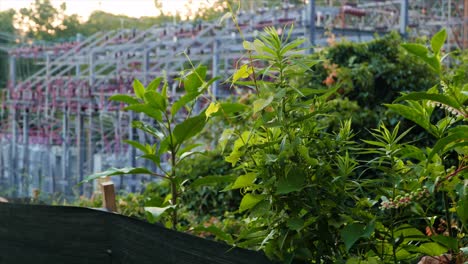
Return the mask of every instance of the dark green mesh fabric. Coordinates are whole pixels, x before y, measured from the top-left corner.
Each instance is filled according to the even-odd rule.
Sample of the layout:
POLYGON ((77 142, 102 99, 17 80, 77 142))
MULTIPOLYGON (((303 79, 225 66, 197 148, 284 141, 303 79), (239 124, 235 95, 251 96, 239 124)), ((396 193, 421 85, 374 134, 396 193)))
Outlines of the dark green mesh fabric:
POLYGON ((32 263, 83 264, 134 263, 138 264, 151 263, 159 264, 172 263, 189 263, 193 264, 202 263, 270 263, 265 256, 260 253, 237 248, 233 248, 227 245, 171 230, 134 219, 114 214, 83 208, 58 206, 26 205, 0 203, 0 264, 10 263, 15 264, 32 263))

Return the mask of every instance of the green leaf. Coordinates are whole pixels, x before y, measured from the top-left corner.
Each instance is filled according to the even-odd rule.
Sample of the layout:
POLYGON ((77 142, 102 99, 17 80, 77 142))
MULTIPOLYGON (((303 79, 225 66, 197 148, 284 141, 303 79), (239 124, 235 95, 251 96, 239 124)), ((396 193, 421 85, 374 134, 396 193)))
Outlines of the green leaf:
POLYGON ((365 225, 357 223, 353 223, 344 227, 341 231, 341 236, 343 241, 345 245, 346 251, 350 251, 349 250, 358 240, 362 235, 363 234, 365 229, 365 225))
POLYGON ((146 103, 152 107, 159 110, 164 111, 166 110, 166 100, 162 95, 155 91, 149 91, 144 93, 144 98, 146 103))
POLYGON ((435 236, 431 236, 431 239, 436 242, 440 244, 446 248, 456 251, 458 250, 458 241, 456 238, 442 235, 437 235, 435 236))
POLYGON ((418 57, 422 59, 426 57, 427 53, 429 52, 427 48, 423 45, 414 43, 407 43, 400 45, 409 52, 418 57))
POLYGON ((289 51, 296 48, 301 45, 305 42, 305 39, 303 38, 299 38, 285 45, 281 50, 281 54, 283 55, 287 53, 289 51))
POLYGON ((264 195, 256 195, 249 193, 245 195, 244 196, 241 201, 239 209, 239 212, 242 212, 249 209, 253 208, 254 206, 266 198, 265 197, 264 195))
POLYGON ((431 127, 431 125, 427 119, 428 118, 424 118, 423 113, 420 112, 412 107, 400 104, 384 104, 385 106, 400 115, 414 122, 423 128, 427 131, 434 135, 434 133, 431 127))
POLYGON ((149 105, 147 104, 133 104, 135 105, 131 105, 124 108, 124 110, 130 110, 139 113, 143 113, 152 118, 158 121, 162 121, 162 112, 159 110, 155 109, 149 105))
POLYGON ((304 227, 304 223, 305 223, 303 219, 299 218, 290 218, 289 220, 288 218, 287 224, 288 228, 292 230, 298 231, 300 230, 304 227))
POLYGON ((220 19, 218 23, 218 24, 222 25, 221 24, 224 20, 229 19, 232 17, 232 13, 230 12, 226 12, 220 19))
POLYGON ((204 127, 206 123, 205 117, 204 113, 200 114, 200 115, 193 117, 187 119, 175 126, 173 133, 176 139, 176 142, 179 144, 196 135, 200 132, 201 132, 204 127))
POLYGON ((468 134, 461 132, 462 133, 458 132, 449 135, 445 137, 438 140, 434 146, 428 157, 429 162, 433 158, 435 154, 439 154, 440 155, 448 151, 454 147, 450 144, 460 142, 464 142, 468 140, 468 134))
POLYGON ((220 108, 220 104, 215 102, 211 102, 208 108, 206 109, 205 114, 207 119, 212 115, 217 112, 218 112, 220 108))
POLYGON ((166 100, 168 97, 167 91, 168 87, 168 82, 166 81, 164 81, 163 86, 161 92, 161 94, 166 100))
POLYGON ((224 153, 225 148, 227 144, 232 136, 233 134, 234 136, 234 131, 231 129, 225 129, 221 135, 221 136, 218 141, 218 145, 220 146, 222 154, 223 153, 224 153))
POLYGON ((120 175, 131 174, 147 174, 152 175, 155 173, 145 168, 136 167, 138 168, 130 167, 126 167, 119 169, 115 168, 111 168, 105 171, 96 173, 88 176, 82 181, 84 182, 88 182, 95 179, 110 176, 120 175))
POLYGON ((416 241, 427 241, 428 237, 419 230, 407 224, 406 224, 399 226, 394 232, 394 237, 403 237, 405 242, 416 241))
POLYGON ((443 254, 447 252, 448 251, 447 248, 444 247, 439 244, 434 242, 429 242, 431 243, 425 243, 419 246, 416 250, 416 251, 424 254, 430 256, 438 256, 443 254))
POLYGON ((464 225, 468 225, 468 197, 466 196, 465 195, 464 199, 460 199, 459 203, 458 201, 456 212, 457 210, 457 214, 461 221, 464 225))
POLYGON ((225 161, 231 163, 233 167, 234 167, 243 155, 244 153, 241 152, 237 150, 235 150, 231 152, 230 155, 225 158, 225 161))
POLYGON ((362 224, 358 223, 353 223, 344 227, 341 232, 341 236, 343 241, 344 241, 347 252, 354 245, 359 238, 370 238, 375 229, 375 221, 373 220, 366 225, 366 226, 362 224))
POLYGON ((209 227, 201 226, 195 227, 194 230, 196 232, 208 232, 214 235, 216 238, 226 242, 230 244, 234 244, 234 240, 230 234, 213 225, 207 226, 209 227))
POLYGON ((134 79, 133 86, 135 94, 139 99, 143 99, 144 97, 145 90, 144 86, 138 79, 134 79))
POLYGON ((180 154, 179 162, 185 159, 186 158, 196 154, 205 154, 202 152, 197 151, 193 152, 189 151, 183 152, 180 151, 176 154, 178 155, 180 154))
POLYGON ((170 144, 170 136, 166 137, 160 142, 160 145, 158 151, 158 155, 160 156, 165 153, 168 149, 170 144))
POLYGON ((253 104, 253 113, 256 113, 262 110, 269 105, 270 105, 274 98, 275 97, 271 96, 266 99, 261 98, 254 101, 253 104))
POLYGON ((245 50, 249 50, 251 51, 255 50, 255 46, 254 43, 244 40, 243 43, 243 47, 245 50))
POLYGON ((219 106, 220 110, 215 113, 212 114, 212 116, 217 116, 233 114, 242 112, 249 108, 248 107, 248 106, 244 104, 238 103, 219 103, 219 106))
POLYGON ((412 100, 416 101, 423 100, 428 100, 438 102, 452 107, 456 109, 460 109, 460 105, 454 100, 450 97, 445 95, 439 94, 430 93, 422 92, 413 92, 411 93, 400 97, 394 102, 397 102, 405 100, 412 100))
POLYGON ((432 37, 431 41, 431 45, 432 49, 435 54, 439 54, 440 52, 441 47, 443 46, 445 41, 447 37, 447 33, 445 28, 444 28, 438 32, 432 37))
POLYGON ((247 64, 243 64, 233 75, 233 79, 232 82, 234 83, 238 81, 240 79, 244 79, 249 77, 253 72, 253 68, 247 64))
POLYGON ((258 39, 255 39, 253 43, 254 44, 254 48, 257 53, 261 55, 265 52, 262 51, 264 50, 265 44, 258 39))
POLYGON ((159 167, 161 162, 161 159, 159 154, 152 154, 148 153, 150 154, 145 154, 140 156, 140 158, 143 158, 151 161, 159 167))
POLYGON ((164 207, 144 207, 144 209, 145 211, 150 213, 154 218, 157 218, 162 214, 169 209, 171 209, 175 207, 172 205, 164 207))
POLYGON ((163 78, 162 77, 158 77, 151 81, 147 88, 147 91, 157 91, 157 89, 159 86, 163 78))
POLYGON ((236 189, 252 186, 256 178, 256 173, 251 172, 244 175, 239 176, 236 180, 233 185, 230 189, 236 189))
POLYGON ((173 115, 173 116, 183 107, 190 102, 197 98, 200 94, 201 93, 190 93, 183 96, 177 101, 172 105, 171 110, 171 115, 173 115))
POLYGON ((179 151, 178 155, 182 155, 183 153, 188 152, 195 148, 204 145, 202 144, 190 144, 185 146, 179 151))
POLYGON ((415 55, 421 59, 429 65, 431 69, 435 71, 436 73, 440 73, 441 69, 441 65, 439 60, 438 60, 437 56, 434 55, 429 53, 428 49, 424 46, 420 44, 409 43, 407 44, 402 44, 403 49, 404 48, 409 52, 415 55))
POLYGON ((151 125, 148 124, 144 122, 137 120, 131 122, 133 127, 141 130, 159 139, 163 139, 164 138, 164 134, 151 125))
POLYGON ((193 93, 198 93, 199 89, 202 85, 206 77, 207 68, 204 66, 200 66, 195 69, 191 71, 191 73, 186 76, 183 81, 185 90, 188 94, 193 93))
POLYGON ((286 194, 297 191, 301 190, 304 186, 305 178, 306 177, 303 172, 300 168, 295 167, 290 169, 286 177, 283 177, 278 180, 276 194, 286 194))
POLYGON ((138 149, 144 153, 148 154, 148 152, 147 148, 143 145, 136 141, 130 140, 124 140, 122 141, 138 149))
POLYGON ((137 99, 132 96, 124 94, 115 94, 117 95, 112 95, 109 99, 109 100, 114 101, 126 103, 130 105, 134 104, 138 104, 139 102, 137 99))
POLYGON ((231 183, 237 179, 237 175, 209 175, 211 176, 207 176, 200 178, 196 179, 191 185, 190 183, 190 187, 195 188, 202 186, 215 186, 220 184, 224 184, 231 183))

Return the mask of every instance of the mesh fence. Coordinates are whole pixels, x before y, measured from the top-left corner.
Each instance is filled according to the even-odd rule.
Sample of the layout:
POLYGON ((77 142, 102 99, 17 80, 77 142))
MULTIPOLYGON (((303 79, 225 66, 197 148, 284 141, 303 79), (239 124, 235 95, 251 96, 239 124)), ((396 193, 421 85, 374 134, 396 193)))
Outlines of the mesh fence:
POLYGON ((271 263, 264 255, 256 252, 238 248, 167 229, 163 227, 120 215, 85 208, 56 206, 29 205, 0 203, 0 264, 10 263, 14 264, 31 263, 89 264, 126 263, 156 263, 160 264, 171 263, 189 263, 193 264, 202 263, 271 263))

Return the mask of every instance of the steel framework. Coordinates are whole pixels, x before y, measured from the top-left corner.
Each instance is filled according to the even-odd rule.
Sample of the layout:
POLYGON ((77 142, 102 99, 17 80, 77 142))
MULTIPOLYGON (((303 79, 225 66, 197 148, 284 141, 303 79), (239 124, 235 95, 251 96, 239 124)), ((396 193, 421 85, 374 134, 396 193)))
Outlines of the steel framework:
MULTIPOLYGON (((22 45, 8 49, 10 57, 9 87, 2 94, 0 137, 0 186, 9 186, 16 196, 29 196, 34 188, 50 193, 61 192, 67 195, 90 193, 91 186, 75 186, 86 175, 110 166, 135 165, 142 162, 135 159, 136 151, 121 144, 122 139, 148 140, 144 134, 138 133, 129 125, 131 121, 143 117, 120 111, 123 106, 106 100, 115 93, 132 93, 131 83, 135 77, 146 84, 154 77, 164 75, 171 81, 184 67, 188 56, 195 63, 209 65, 209 76, 229 76, 233 71, 238 60, 243 57, 242 40, 236 26, 226 20, 221 25, 218 21, 157 26, 142 30, 129 29, 98 33, 86 38, 79 37, 73 42, 51 45, 22 45), (41 69, 25 78, 20 80, 16 65, 20 60, 36 60, 41 69)), ((468 47, 468 28, 464 23, 468 15, 467 1, 433 0, 358 1, 354 4, 343 1, 329 1, 327 6, 315 6, 315 1, 310 0, 309 6, 293 6, 286 2, 280 7, 272 9, 261 8, 236 14, 246 40, 255 38, 264 27, 271 26, 280 29, 294 24, 293 36, 308 38, 313 45, 326 46, 329 31, 339 38, 345 38, 352 41, 367 41, 380 34, 395 30, 406 36, 425 34, 429 35, 444 27, 449 28, 450 35, 447 47, 468 47)), ((138 190, 141 181, 149 179, 142 177, 133 177, 118 182, 121 188, 131 191, 138 190)), ((218 97, 229 96, 232 91, 215 82, 212 87, 212 93, 218 97)), ((175 81, 171 91, 175 96, 178 91, 175 81)))

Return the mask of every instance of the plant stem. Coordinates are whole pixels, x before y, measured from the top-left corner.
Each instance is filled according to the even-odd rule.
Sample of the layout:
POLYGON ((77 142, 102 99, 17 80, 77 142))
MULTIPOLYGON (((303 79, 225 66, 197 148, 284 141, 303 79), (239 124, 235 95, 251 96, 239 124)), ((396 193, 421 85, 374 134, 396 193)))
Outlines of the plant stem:
POLYGON ((177 201, 178 195, 176 182, 174 178, 172 178, 171 182, 171 186, 172 202, 173 206, 174 206, 172 214, 172 229, 176 230, 178 221, 177 208, 177 201))
POLYGON ((450 237, 454 237, 453 231, 451 227, 451 217, 449 211, 449 203, 448 198, 445 191, 442 191, 442 197, 444 204, 444 211, 447 223, 447 227, 450 237))
POLYGON ((177 203, 178 193, 176 181, 176 158, 177 148, 174 143, 175 143, 174 140, 171 127, 171 122, 172 118, 171 120, 166 112, 165 115, 167 122, 167 128, 169 135, 170 140, 171 158, 171 175, 168 177, 170 181, 171 187, 171 202, 173 207, 172 218, 172 229, 176 230, 178 221, 177 210, 177 203))

